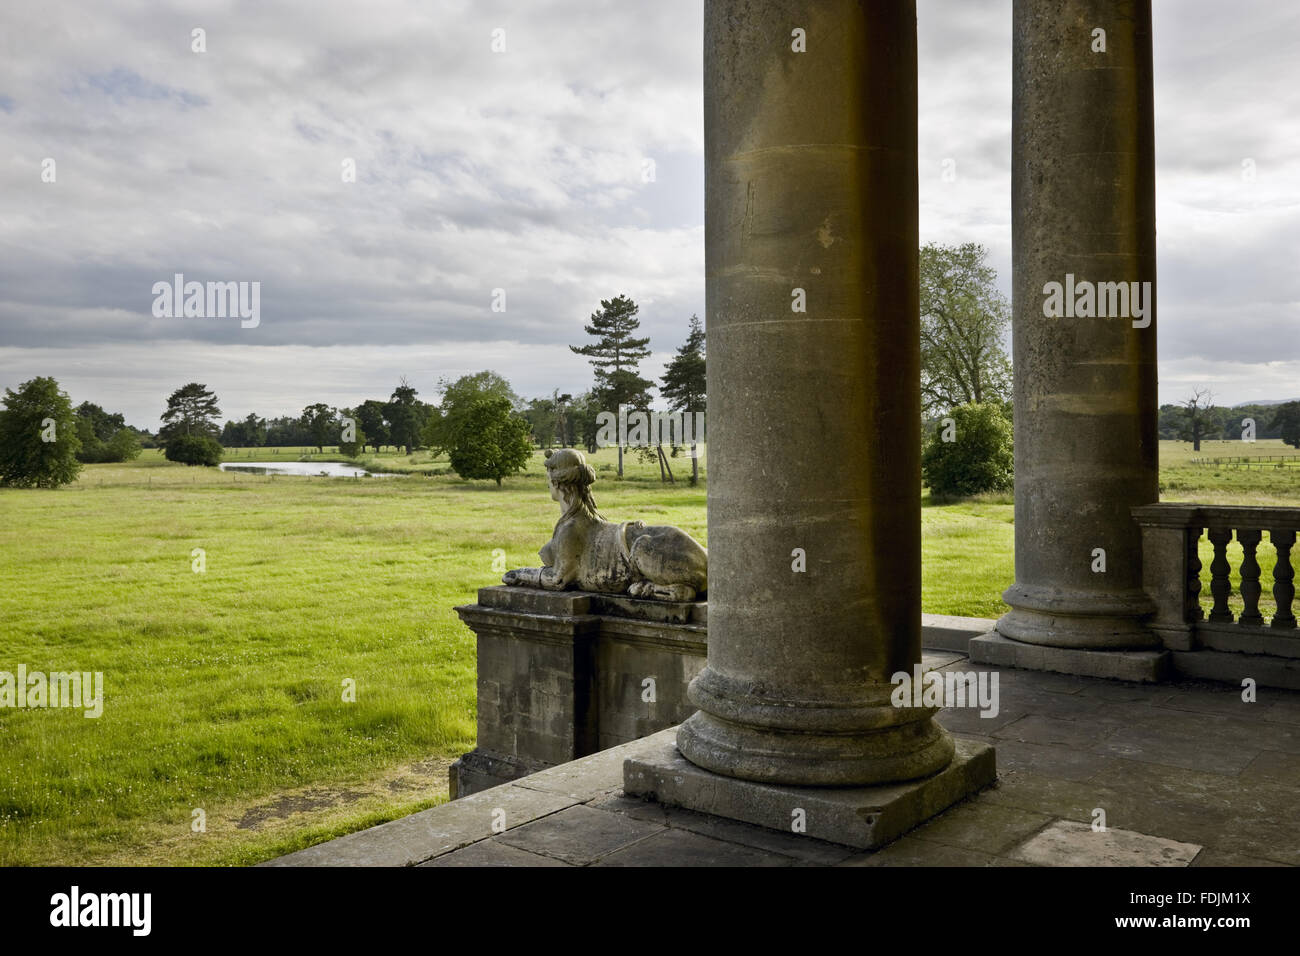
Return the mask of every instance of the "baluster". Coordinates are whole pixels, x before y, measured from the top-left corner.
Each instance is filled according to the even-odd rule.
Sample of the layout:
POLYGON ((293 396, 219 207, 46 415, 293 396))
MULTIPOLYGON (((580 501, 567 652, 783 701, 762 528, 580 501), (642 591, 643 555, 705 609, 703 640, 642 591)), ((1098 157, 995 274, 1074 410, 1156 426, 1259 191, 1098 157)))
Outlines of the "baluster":
POLYGON ((1211 622, 1233 622, 1233 616, 1228 604, 1228 598, 1231 592, 1230 565, 1226 556, 1226 548, 1232 537, 1232 528, 1209 528, 1208 536, 1214 548, 1214 556, 1210 566, 1211 574, 1210 588, 1214 603, 1208 619, 1211 622))
POLYGON ((1262 537, 1262 531, 1257 529, 1238 529, 1237 538, 1243 549, 1243 559, 1241 565, 1241 593, 1245 607, 1237 623, 1244 625, 1263 626, 1263 618, 1259 610, 1259 601, 1262 591, 1260 580, 1261 569, 1257 559, 1257 549, 1262 537))
POLYGON ((1271 621, 1271 626, 1282 628, 1296 628, 1297 621, 1291 608, 1295 592, 1293 584, 1294 573, 1290 558, 1291 551, 1296 539, 1296 531, 1270 531, 1270 539, 1277 553, 1276 563, 1274 569, 1274 581, 1273 594, 1278 608, 1271 621))
POLYGON ((1190 622, 1200 622, 1204 616, 1199 597, 1202 587, 1200 576, 1203 565, 1199 558, 1199 540, 1203 529, 1199 528, 1189 528, 1185 537, 1185 547, 1187 574, 1186 619, 1190 622))

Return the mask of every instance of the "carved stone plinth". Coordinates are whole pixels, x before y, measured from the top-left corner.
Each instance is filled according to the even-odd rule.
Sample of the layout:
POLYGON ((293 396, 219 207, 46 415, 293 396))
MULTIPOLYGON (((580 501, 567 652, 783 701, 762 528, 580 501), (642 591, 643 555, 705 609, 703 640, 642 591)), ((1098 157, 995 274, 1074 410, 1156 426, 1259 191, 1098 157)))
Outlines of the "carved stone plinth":
POLYGON ((462 620, 476 632, 478 653, 478 736, 475 750, 461 757, 450 769, 450 788, 453 799, 650 734, 680 722, 695 709, 686 701, 686 687, 705 662, 708 607, 702 602, 670 602, 604 594, 501 586, 480 589, 477 603, 456 608, 462 620))

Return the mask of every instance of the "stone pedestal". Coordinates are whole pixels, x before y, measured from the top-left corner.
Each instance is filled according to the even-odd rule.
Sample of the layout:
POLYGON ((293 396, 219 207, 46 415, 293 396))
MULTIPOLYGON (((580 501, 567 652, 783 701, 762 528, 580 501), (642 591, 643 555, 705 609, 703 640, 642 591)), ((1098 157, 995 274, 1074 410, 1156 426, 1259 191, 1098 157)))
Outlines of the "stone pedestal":
POLYGON ((1172 664, 1169 651, 1163 649, 1137 650, 1094 650, 1038 645, 1007 639, 994 630, 971 640, 968 651, 972 662, 997 667, 1043 671, 1145 683, 1158 683, 1169 678, 1172 672, 1172 664))
POLYGON ((875 849, 893 841, 922 822, 992 782, 996 774, 994 748, 981 742, 957 740, 954 758, 941 772, 918 780, 868 787, 815 787, 783 786, 733 779, 719 787, 718 775, 700 768, 682 757, 673 743, 665 741, 658 751, 627 760, 624 766, 624 793, 654 799, 661 803, 863 849, 875 849))
POLYGON ((455 609, 477 635, 477 748, 456 761, 449 772, 452 800, 632 740, 681 722, 693 709, 686 698, 687 683, 703 666, 707 643, 707 607, 703 602, 675 603, 573 591, 553 592, 528 588, 499 586, 480 589, 477 603, 455 609))
POLYGON ((1155 609, 1143 589, 1141 536, 1130 509, 1158 500, 1158 460, 1155 295, 1156 264, 1151 25, 1150 0, 1015 0, 1013 35, 1013 318, 1015 393, 1015 582, 1003 596, 1012 609, 996 625, 1001 637, 1027 644, 1091 650, 1158 648, 1145 620, 1155 609), (1044 315, 1052 310, 1050 282, 1060 284, 1063 315, 1044 315), (1132 299, 1135 282, 1148 311, 1138 317, 1132 299), (1091 305, 1084 285, 1094 287, 1091 305))
MULTIPOLYGON (((908 2, 865 4, 844 0, 758 0, 745 4, 705 3, 706 302, 709 340, 710 485, 708 490, 710 642, 707 668, 690 684, 690 699, 700 709, 679 728, 677 750, 693 767, 690 788, 672 791, 671 801, 708 812, 742 815, 756 793, 806 801, 808 787, 875 788, 942 775, 954 760, 954 743, 925 707, 893 707, 890 677, 920 661, 919 372, 915 5, 908 2)), ((891 827, 907 828, 992 779, 992 757, 976 761, 915 800, 886 795, 844 797, 864 814, 881 800, 899 815, 891 827)), ((662 767, 628 767, 625 789, 665 795, 677 766, 667 754, 662 767)), ((831 826, 822 838, 851 843, 871 837, 831 826)))

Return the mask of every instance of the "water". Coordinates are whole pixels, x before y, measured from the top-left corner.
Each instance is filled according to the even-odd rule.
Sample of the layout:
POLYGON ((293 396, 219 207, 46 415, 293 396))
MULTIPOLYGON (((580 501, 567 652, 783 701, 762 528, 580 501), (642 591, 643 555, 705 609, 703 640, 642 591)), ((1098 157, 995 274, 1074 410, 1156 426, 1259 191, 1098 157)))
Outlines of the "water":
POLYGON ((337 462, 246 462, 238 461, 219 464, 220 470, 234 472, 244 472, 262 475, 276 475, 340 477, 346 478, 365 477, 396 477, 388 473, 370 472, 365 469, 337 462))

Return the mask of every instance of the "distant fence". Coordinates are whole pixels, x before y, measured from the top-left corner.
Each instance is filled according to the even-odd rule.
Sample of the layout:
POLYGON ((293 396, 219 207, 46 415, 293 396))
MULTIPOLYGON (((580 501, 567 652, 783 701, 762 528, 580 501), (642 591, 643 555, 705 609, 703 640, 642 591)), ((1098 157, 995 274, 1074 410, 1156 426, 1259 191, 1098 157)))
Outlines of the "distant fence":
POLYGON ((1300 454, 1293 455, 1276 455, 1241 457, 1233 457, 1195 458, 1190 460, 1190 464, 1200 466, 1208 466, 1238 469, 1246 469, 1257 468, 1261 469, 1274 468, 1300 467, 1300 454))

